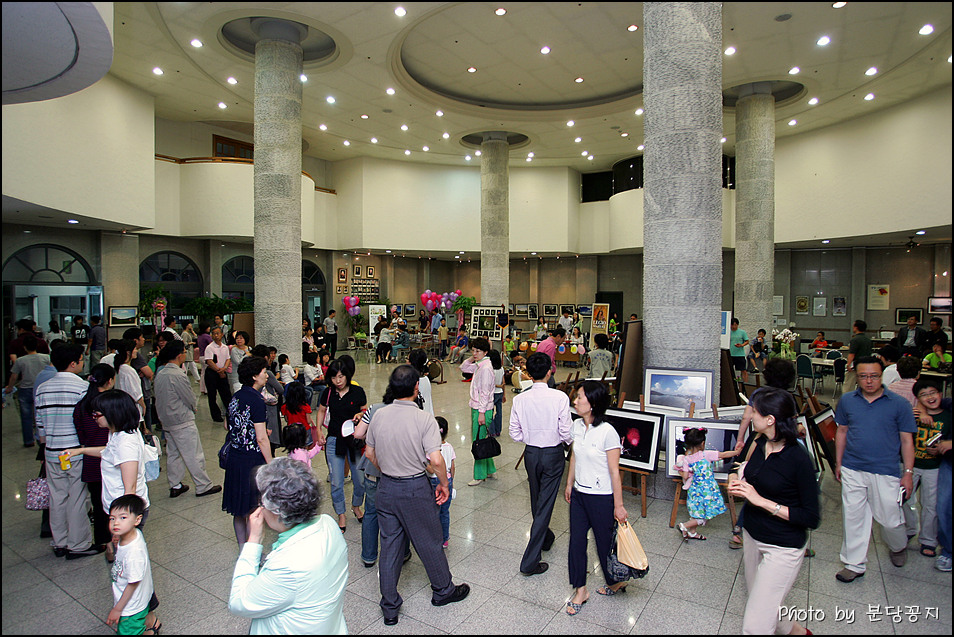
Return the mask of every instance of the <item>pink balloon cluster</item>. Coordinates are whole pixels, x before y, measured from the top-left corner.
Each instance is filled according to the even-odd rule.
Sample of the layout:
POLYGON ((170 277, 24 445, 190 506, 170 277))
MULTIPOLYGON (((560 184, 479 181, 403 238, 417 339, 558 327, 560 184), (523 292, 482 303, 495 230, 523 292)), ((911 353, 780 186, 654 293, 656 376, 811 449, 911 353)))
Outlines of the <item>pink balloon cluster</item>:
POLYGON ((459 289, 453 292, 437 293, 429 289, 420 295, 422 306, 429 311, 439 308, 443 308, 449 310, 453 309, 453 304, 462 293, 459 289))
POLYGON ((347 312, 351 316, 357 316, 360 312, 360 306, 359 308, 360 299, 355 296, 345 296, 342 300, 347 312))

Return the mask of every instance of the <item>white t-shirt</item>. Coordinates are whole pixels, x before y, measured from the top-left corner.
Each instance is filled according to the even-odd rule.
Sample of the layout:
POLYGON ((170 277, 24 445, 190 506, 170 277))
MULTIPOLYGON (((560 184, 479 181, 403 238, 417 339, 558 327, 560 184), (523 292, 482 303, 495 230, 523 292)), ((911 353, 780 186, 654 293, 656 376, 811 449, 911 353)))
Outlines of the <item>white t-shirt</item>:
POLYGON ((115 560, 110 570, 114 602, 119 600, 128 584, 132 583, 141 582, 134 593, 128 601, 121 614, 125 617, 136 615, 146 609, 153 594, 154 590, 151 567, 147 546, 141 531, 136 528, 136 539, 124 546, 120 543, 116 549, 115 560))
POLYGON ((426 376, 422 376, 419 381, 419 394, 424 400, 424 410, 434 416, 434 409, 432 397, 432 386, 428 377, 426 376))
POLYGON ((305 385, 310 385, 312 381, 320 376, 320 370, 317 368, 308 364, 304 364, 302 370, 304 378, 303 381, 305 385))
MULTIPOLYGON (((445 463, 447 472, 447 478, 451 479, 451 469, 452 463, 456 458, 456 454, 451 444, 445 441, 441 446, 440 451, 445 463)), ((436 474, 428 473, 429 477, 436 477, 436 474)))
POLYGON ((899 372, 897 370, 897 364, 892 364, 885 368, 882 375, 882 382, 883 386, 888 387, 892 383, 901 379, 899 372))
POLYGON ((494 374, 494 382, 495 386, 494 393, 495 395, 504 393, 504 388, 496 386, 504 383, 504 378, 505 370, 502 368, 493 370, 494 374))
POLYGON ((109 367, 114 367, 114 361, 116 356, 115 352, 111 352, 102 357, 99 364, 105 364, 111 366, 109 367))
POLYGON ((573 453, 575 457, 575 475, 574 488, 582 493, 593 494, 613 494, 613 489, 607 455, 608 450, 622 448, 620 437, 612 424, 605 422, 598 426, 587 428, 582 419, 575 419, 571 428, 573 443, 573 453))
POLYGON ((116 382, 116 388, 121 390, 131 396, 137 403, 137 407, 140 412, 140 421, 142 421, 144 416, 142 408, 138 403, 138 400, 143 398, 142 384, 138 374, 129 364, 123 364, 118 371, 116 382))
POLYGON ((287 384, 295 381, 294 372, 294 368, 290 364, 286 364, 281 367, 280 374, 281 380, 283 384, 287 384))
POLYGON ((113 500, 125 494, 125 489, 122 479, 120 464, 127 462, 138 462, 138 472, 136 486, 136 494, 144 500, 148 509, 150 503, 145 475, 144 448, 145 444, 140 433, 136 431, 131 433, 123 432, 110 433, 108 441, 101 455, 101 471, 103 480, 102 495, 103 508, 107 512, 113 500))

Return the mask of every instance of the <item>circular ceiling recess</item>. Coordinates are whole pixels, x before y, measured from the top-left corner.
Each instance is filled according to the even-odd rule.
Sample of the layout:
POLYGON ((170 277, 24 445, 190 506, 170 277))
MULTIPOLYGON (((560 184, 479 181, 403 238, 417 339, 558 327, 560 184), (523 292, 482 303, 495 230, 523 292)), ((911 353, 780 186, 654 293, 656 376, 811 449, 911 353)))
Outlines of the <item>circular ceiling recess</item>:
MULTIPOLYGON (((506 136, 506 140, 511 149, 523 147, 529 143, 529 137, 525 134, 513 132, 505 132, 501 134, 506 136)), ((465 146, 479 149, 484 141, 484 133, 475 133, 466 135, 461 138, 461 143, 465 146)))
POLYGON ((606 3, 598 14, 577 3, 526 3, 507 11, 506 16, 498 16, 486 3, 455 3, 423 17, 407 30, 397 53, 397 61, 410 78, 424 89, 443 98, 470 105, 513 111, 547 111, 604 105, 642 94, 642 32, 630 32, 625 27, 639 17, 638 3, 606 3), (592 33, 594 19, 600 22, 598 42, 576 32, 574 23, 592 33))
MULTIPOLYGON (((320 30, 297 22, 285 20, 297 27, 305 34, 300 43, 303 53, 303 64, 307 65, 333 60, 339 55, 339 48, 334 38, 320 30)), ((255 56, 255 45, 262 37, 256 29, 254 25, 256 21, 275 21, 274 17, 244 17, 227 22, 221 27, 221 34, 224 41, 242 52, 255 56)))
MULTIPOLYGON (((805 88, 802 84, 795 82, 780 80, 760 82, 756 83, 766 85, 773 96, 777 105, 780 105, 789 101, 797 98, 805 92, 805 88)), ((723 90, 723 106, 727 108, 734 108, 740 96, 746 93, 748 87, 752 86, 752 83, 745 84, 723 90)))

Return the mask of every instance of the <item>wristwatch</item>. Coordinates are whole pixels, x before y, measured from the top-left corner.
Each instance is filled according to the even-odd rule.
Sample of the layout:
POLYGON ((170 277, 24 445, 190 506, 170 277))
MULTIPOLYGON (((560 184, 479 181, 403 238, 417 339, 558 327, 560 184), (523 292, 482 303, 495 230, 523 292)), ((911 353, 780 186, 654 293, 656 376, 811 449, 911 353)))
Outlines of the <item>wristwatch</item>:
POLYGON ((904 469, 904 473, 909 473, 913 474, 913 469, 904 469))

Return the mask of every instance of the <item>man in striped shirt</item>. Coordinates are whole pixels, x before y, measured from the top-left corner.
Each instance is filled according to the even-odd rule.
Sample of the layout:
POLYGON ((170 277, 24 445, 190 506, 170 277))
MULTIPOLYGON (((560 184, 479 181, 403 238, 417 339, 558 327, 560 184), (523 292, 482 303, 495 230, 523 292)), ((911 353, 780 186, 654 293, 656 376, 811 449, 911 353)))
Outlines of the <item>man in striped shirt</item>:
POLYGON ((90 495, 81 479, 83 460, 81 456, 73 456, 70 469, 62 470, 58 456, 64 450, 80 446, 72 416, 75 405, 87 391, 89 385, 77 375, 83 370, 85 348, 80 345, 68 345, 54 349, 51 355, 51 361, 57 371, 56 376, 44 382, 36 389, 35 400, 37 430, 41 443, 45 444, 46 473, 50 494, 50 524, 53 536, 53 554, 72 560, 101 553, 106 549, 101 545, 94 545, 88 514, 90 495))

